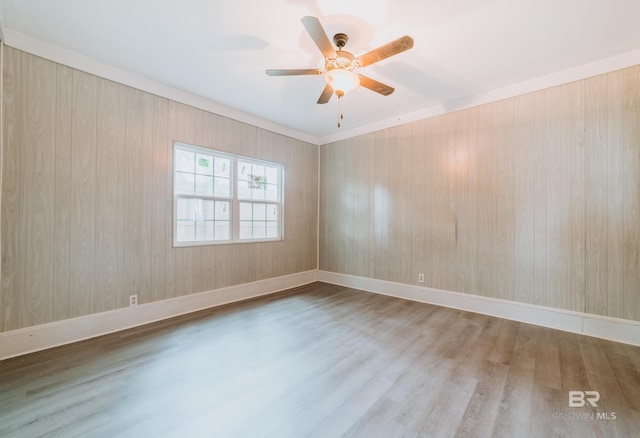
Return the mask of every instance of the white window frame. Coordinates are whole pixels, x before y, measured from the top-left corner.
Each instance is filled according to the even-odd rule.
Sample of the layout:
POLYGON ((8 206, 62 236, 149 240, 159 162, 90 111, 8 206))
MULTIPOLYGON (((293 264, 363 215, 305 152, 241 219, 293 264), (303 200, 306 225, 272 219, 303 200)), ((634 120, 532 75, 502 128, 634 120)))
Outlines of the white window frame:
POLYGON ((173 247, 184 247, 246 243, 269 242, 284 240, 284 164, 253 158, 174 141, 173 148, 172 190, 173 194, 173 247), (196 153, 200 153, 222 158, 229 159, 231 163, 230 168, 231 189, 230 197, 225 197, 182 193, 176 192, 176 153, 177 149, 196 153), (178 241, 178 200, 182 198, 200 199, 210 201, 228 201, 230 206, 230 238, 226 240, 206 240, 178 241), (277 195, 277 200, 257 200, 238 198, 239 189, 238 161, 249 163, 253 165, 273 167, 278 168, 277 195), (277 237, 244 238, 240 238, 240 203, 277 205, 277 237))

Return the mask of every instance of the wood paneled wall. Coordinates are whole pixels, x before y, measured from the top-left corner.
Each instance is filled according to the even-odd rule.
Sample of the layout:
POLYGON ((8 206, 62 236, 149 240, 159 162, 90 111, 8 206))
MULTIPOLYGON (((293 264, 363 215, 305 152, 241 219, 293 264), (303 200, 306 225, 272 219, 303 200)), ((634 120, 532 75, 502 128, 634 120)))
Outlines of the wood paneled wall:
POLYGON ((585 80, 321 146, 320 269, 408 284, 417 284, 417 273, 425 273, 424 286, 595 314, 640 321, 640 67, 634 67, 585 80))
POLYGON ((317 267, 317 146, 279 135, 87 74, 7 47, 4 65, 4 153, 2 187, 2 271, 0 293, 0 332, 128 306, 128 295, 136 294, 142 303, 309 270, 317 267), (175 140, 285 164, 285 241, 277 242, 172 248, 172 144, 175 140))

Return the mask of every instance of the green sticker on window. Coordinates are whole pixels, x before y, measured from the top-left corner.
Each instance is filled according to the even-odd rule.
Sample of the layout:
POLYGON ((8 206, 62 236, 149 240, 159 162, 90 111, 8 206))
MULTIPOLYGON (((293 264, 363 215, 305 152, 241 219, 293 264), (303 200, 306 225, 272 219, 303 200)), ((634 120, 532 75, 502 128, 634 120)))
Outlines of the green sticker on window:
POLYGON ((202 167, 209 167, 209 160, 204 158, 200 158, 199 161, 199 165, 202 167))
POLYGON ((256 189, 262 189, 262 190, 266 189, 267 182, 266 177, 258 175, 254 175, 248 174, 249 179, 248 184, 249 188, 256 189))

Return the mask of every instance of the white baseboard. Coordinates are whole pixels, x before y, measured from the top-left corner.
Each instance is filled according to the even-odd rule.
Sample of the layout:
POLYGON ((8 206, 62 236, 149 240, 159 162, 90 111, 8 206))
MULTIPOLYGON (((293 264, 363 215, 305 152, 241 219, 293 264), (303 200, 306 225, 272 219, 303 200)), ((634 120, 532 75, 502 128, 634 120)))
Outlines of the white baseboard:
POLYGON ((312 270, 304 272, 253 282, 115 310, 0 333, 0 360, 75 342, 177 316, 205 309, 274 293, 295 287, 319 281, 401 298, 493 316, 639 346, 640 342, 640 322, 545 307, 461 293, 323 271, 312 270))
POLYGON ((640 346, 640 322, 540 306, 480 296, 392 282, 324 271, 318 271, 318 281, 344 286, 376 293, 487 315, 590 336, 640 346))
POLYGON ((11 331, 0 333, 0 360, 79 341, 130 328, 165 319, 213 307, 274 293, 317 281, 317 270, 304 272, 187 295, 175 298, 68 319, 11 331))

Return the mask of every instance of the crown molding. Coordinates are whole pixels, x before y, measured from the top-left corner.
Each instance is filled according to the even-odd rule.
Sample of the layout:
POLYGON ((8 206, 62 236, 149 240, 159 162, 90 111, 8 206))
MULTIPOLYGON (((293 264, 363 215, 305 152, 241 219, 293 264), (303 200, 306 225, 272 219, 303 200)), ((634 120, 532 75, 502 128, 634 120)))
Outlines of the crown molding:
POLYGON ((640 49, 633 50, 573 67, 557 72, 500 88, 469 96, 447 103, 404 114, 323 137, 319 137, 281 125, 266 119, 247 113, 157 81, 110 65, 19 32, 11 28, 5 28, 2 24, 2 17, 0 12, 0 36, 6 45, 58 63, 163 97, 283 135, 316 145, 324 145, 440 115, 457 111, 580 80, 640 64, 640 49))
POLYGON ((385 129, 436 116, 477 106, 565 84, 640 64, 640 48, 603 59, 576 66, 550 74, 497 89, 465 97, 458 100, 435 106, 418 111, 409 113, 320 138, 320 146, 385 129))
POLYGON ((11 28, 4 28, 0 27, 6 45, 51 61, 128 86, 162 97, 264 129, 276 133, 316 145, 320 145, 318 137, 296 130, 287 127, 262 118, 233 108, 155 80, 110 65, 89 57, 52 44, 19 32, 11 28))

